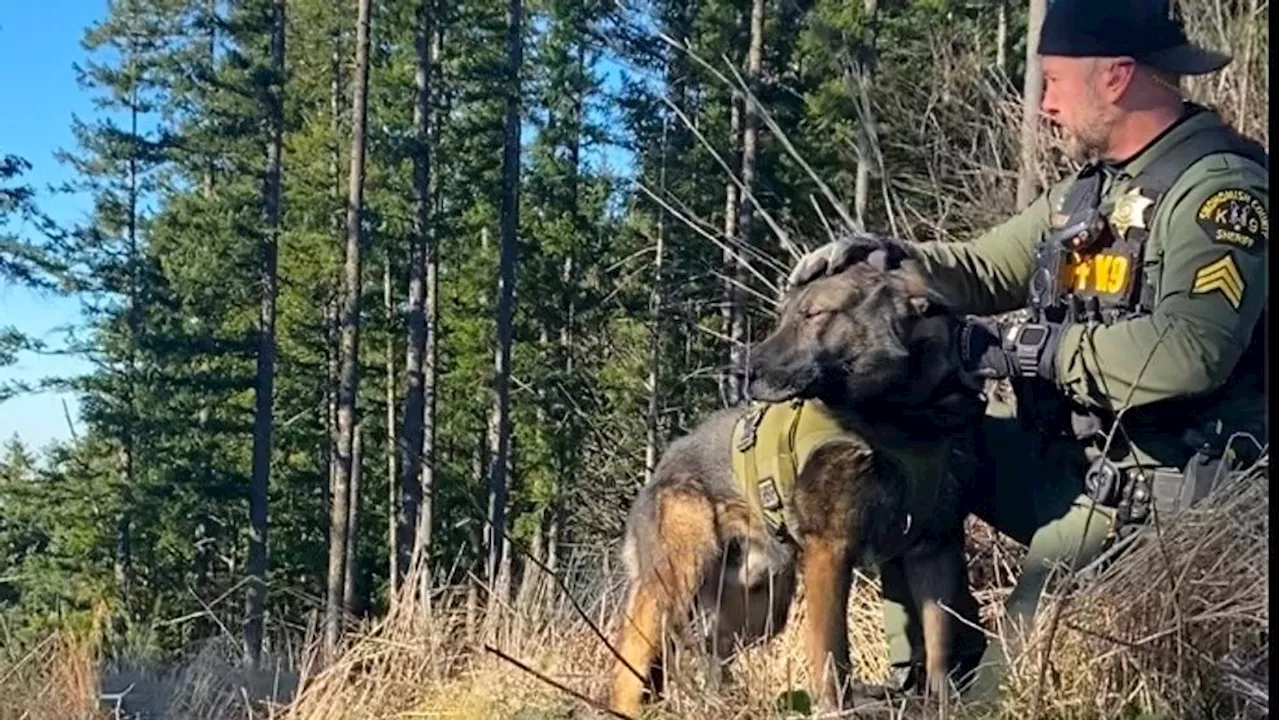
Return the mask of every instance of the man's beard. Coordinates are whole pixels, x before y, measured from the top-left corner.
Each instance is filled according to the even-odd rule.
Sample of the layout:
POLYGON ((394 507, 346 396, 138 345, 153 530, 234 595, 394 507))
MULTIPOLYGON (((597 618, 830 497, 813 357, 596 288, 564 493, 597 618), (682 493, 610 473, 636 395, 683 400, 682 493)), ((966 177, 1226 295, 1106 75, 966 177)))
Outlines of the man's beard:
POLYGON ((1104 133, 1097 126, 1092 126, 1077 132, 1064 132, 1065 152, 1073 162, 1082 163, 1088 163, 1096 161, 1103 157, 1107 149, 1107 144, 1104 133))
POLYGON ((1114 121, 1103 105, 1092 97, 1084 117, 1090 118, 1084 126, 1071 131, 1063 130, 1065 151, 1072 161, 1080 163, 1092 162, 1105 158, 1110 146, 1110 131, 1114 121))

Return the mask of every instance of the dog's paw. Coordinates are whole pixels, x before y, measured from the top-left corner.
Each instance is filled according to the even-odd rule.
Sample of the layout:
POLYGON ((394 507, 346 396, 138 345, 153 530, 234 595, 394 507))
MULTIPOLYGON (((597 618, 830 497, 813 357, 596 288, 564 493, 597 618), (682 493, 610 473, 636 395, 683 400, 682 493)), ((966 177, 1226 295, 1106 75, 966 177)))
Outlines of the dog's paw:
POLYGON ((774 710, 781 717, 790 717, 795 715, 808 716, 812 714, 814 709, 814 703, 809 693, 804 690, 791 690, 780 693, 774 702, 774 710))

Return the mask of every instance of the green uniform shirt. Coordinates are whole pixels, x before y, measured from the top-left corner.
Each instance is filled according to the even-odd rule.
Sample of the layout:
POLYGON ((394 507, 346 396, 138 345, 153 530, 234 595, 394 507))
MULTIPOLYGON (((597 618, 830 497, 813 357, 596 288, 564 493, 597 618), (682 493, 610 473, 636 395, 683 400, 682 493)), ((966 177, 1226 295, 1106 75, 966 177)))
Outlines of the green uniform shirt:
MULTIPOLYGON (((1267 302, 1268 180, 1266 170, 1238 155, 1222 153, 1208 155, 1189 167, 1167 193, 1149 223, 1149 236, 1143 251, 1143 269, 1157 290, 1152 314, 1111 324, 1069 325, 1064 333, 1055 358, 1059 389, 1078 404, 1114 411, 1213 391, 1228 379, 1251 339, 1253 329, 1267 302)), ((1008 312, 1027 305, 1027 286, 1035 265, 1035 249, 1070 184, 1069 177, 1055 185, 1017 215, 969 243, 932 243, 915 245, 921 267, 933 285, 959 312, 980 315, 1008 312)), ((1216 114, 1203 110, 1184 119, 1122 166, 1110 168, 1104 181, 1101 206, 1105 207, 1131 188, 1134 175, 1187 133, 1222 122, 1216 114)))

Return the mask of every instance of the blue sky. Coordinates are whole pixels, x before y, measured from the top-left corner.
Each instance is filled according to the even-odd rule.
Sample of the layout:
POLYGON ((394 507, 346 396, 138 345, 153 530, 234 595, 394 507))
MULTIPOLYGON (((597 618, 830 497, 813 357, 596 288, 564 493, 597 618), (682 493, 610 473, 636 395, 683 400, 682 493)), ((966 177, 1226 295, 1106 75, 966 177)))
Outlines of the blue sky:
MULTIPOLYGON (((78 88, 72 63, 84 56, 79 43, 85 29, 105 14, 107 0, 53 0, 49 2, 0 1, 0 86, 4 93, 4 111, 0 113, 0 153, 21 155, 33 165, 25 179, 38 190, 41 208, 62 223, 84 217, 89 205, 84 197, 50 196, 45 187, 69 179, 69 172, 54 157, 55 151, 75 147, 70 128, 73 115, 89 116, 92 112, 89 95, 78 88)), ((29 446, 38 448, 51 440, 68 438, 70 433, 61 402, 65 398, 74 420, 78 416, 74 397, 46 393, 16 398, 0 404, 0 443, 16 434, 29 446)), ((78 320, 78 300, 40 294, 0 280, 0 326, 8 325, 54 344, 60 340, 55 328, 78 320)), ((82 373, 87 365, 78 359, 23 355, 16 366, 0 367, 0 381, 15 379, 35 381, 44 376, 82 373)))

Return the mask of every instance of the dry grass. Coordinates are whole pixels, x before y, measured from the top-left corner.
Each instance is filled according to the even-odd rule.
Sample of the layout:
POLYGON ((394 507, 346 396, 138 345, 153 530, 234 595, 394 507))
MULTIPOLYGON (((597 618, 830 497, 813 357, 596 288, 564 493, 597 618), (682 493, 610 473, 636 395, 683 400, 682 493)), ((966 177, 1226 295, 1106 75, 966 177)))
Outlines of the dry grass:
MULTIPOLYGON (((1264 468, 1238 476, 1202 507, 1185 514, 1176 525, 1129 549, 1118 561, 1077 588, 1052 643, 1046 684, 1039 684, 1039 664, 1049 640, 1042 626, 1025 639, 1025 653, 1013 658, 1004 716, 1027 717, 1038 693, 1046 718, 1113 718, 1136 712, 1166 713, 1170 716, 1254 717, 1264 714, 1267 701, 1266 592, 1267 487, 1264 468)), ((572 601, 548 576, 539 578, 520 607, 503 607, 485 618, 470 616, 465 594, 452 586, 438 590, 426 611, 410 596, 402 597, 392 614, 349 636, 333 663, 306 676, 293 703, 268 713, 275 717, 304 720, 351 718, 533 718, 605 716, 552 682, 590 699, 604 698, 612 655, 592 626, 611 636, 621 588, 618 577, 581 566, 573 568, 572 601)), ((686 652, 676 657, 670 696, 654 710, 653 717, 737 718, 774 716, 782 693, 802 687, 806 680, 797 631, 805 609, 802 600, 793 610, 788 628, 775 644, 747 649, 735 666, 734 680, 719 689, 707 685, 698 653, 686 652)), ((1019 551, 975 521, 972 526, 971 575, 989 623, 1007 594, 1019 551)), ((850 605, 851 635, 856 672, 869 681, 884 679, 883 630, 875 582, 859 577, 850 605)), ((1046 598, 1046 610, 1061 598, 1046 598)))
MULTIPOLYGON (((1262 717, 1268 705, 1266 564, 1269 490, 1265 465, 1232 479, 1200 507, 1126 550, 1115 563, 1079 583, 1051 641, 1043 623, 1024 640, 1025 652, 1012 659, 1003 716, 1027 718, 1038 694, 1045 718, 1112 718, 1152 712, 1173 717, 1262 717), (1051 647, 1046 683, 1038 681, 1044 647, 1051 647)), ((440 597, 426 614, 408 597, 385 619, 350 638, 333 664, 303 681, 301 694, 279 717, 318 720, 342 718, 444 717, 545 718, 590 715, 590 705, 484 648, 491 647, 579 694, 602 700, 612 656, 591 626, 599 626, 610 636, 621 590, 617 577, 581 573, 572 588, 583 614, 545 577, 522 608, 504 608, 470 627, 463 598, 448 603, 440 597)), ((670 695, 652 717, 740 718, 773 716, 781 694, 806 682, 797 630, 805 609, 802 600, 794 609, 786 632, 772 645, 747 649, 735 666, 735 678, 723 688, 708 687, 696 652, 678 656, 670 695)), ((1019 551, 975 521, 970 571, 989 623, 1008 590, 1019 551)), ((870 682, 884 678, 885 666, 878 589, 872 580, 858 579, 849 608, 855 670, 870 682)), ((1044 618, 1064 598, 1046 597, 1044 618)))
MULTIPOLYGON (((1010 686, 1012 717, 1020 717, 1038 692, 1052 697, 1053 718, 1117 717, 1133 710, 1176 717, 1265 717, 1269 704, 1268 580, 1270 480, 1265 460, 1257 469, 1239 474, 1219 489, 1211 501, 1153 528, 1139 545, 1129 548, 1120 560, 1079 589, 1065 607, 1057 635, 1052 639, 1048 687, 1039 687, 1037 677, 1041 648, 1051 641, 1044 626, 1031 635, 1029 649, 1010 686)), ((1046 601, 1045 608, 1068 601, 1064 596, 1046 601)))
POLYGON ((1185 16, 1188 34, 1194 42, 1230 53, 1234 61, 1222 72, 1191 79, 1184 84, 1190 96, 1216 109, 1226 121, 1248 136, 1269 147, 1269 93, 1270 69, 1268 60, 1269 36, 1269 0, 1179 0, 1178 4, 1185 16))
POLYGON ((0 665, 0 720, 97 720, 105 716, 96 710, 97 671, 92 643, 71 633, 58 632, 50 635, 28 654, 8 666, 0 665))
POLYGON ((0 649, 0 701, 0 720, 98 720, 106 716, 97 710, 100 626, 104 613, 95 613, 94 627, 85 633, 69 630, 53 632, 26 652, 16 656, 0 649))
MULTIPOLYGON (((1103 569, 1079 578, 1052 639, 1043 621, 1024 641, 1024 652, 1012 658, 1002 717, 1027 718, 1038 695, 1042 717, 1075 719, 1137 716, 1241 718, 1264 717, 1269 706, 1267 562, 1269 487, 1266 464, 1235 476, 1202 505, 1156 528, 1103 569), (1040 666, 1047 646, 1049 665, 1042 684, 1040 666)), ((320 668, 313 650, 302 653, 298 690, 287 703, 248 702, 246 696, 262 697, 262 682, 236 668, 235 644, 214 643, 162 677, 167 702, 156 717, 208 720, 247 717, 311 720, 382 718, 557 718, 606 716, 579 697, 604 699, 612 655, 593 627, 611 637, 622 585, 597 557, 563 569, 570 595, 543 573, 524 589, 524 602, 483 616, 470 610, 464 583, 440 586, 425 609, 407 589, 390 614, 349 634, 332 662, 320 668)), ((670 696, 652 712, 654 718, 710 718, 778 717, 779 697, 807 682, 797 632, 804 610, 803 599, 794 607, 787 630, 775 643, 745 650, 728 685, 717 688, 706 683, 699 652, 682 652, 675 660, 670 696)), ((99 685, 94 641, 56 633, 23 658, 0 668, 0 719, 69 720, 110 717, 94 711, 99 685)), ((1010 586, 1020 550, 972 520, 970 572, 989 627, 1010 586)), ((875 582, 859 577, 849 606, 855 670, 869 682, 884 678, 883 627, 875 582)), ((1045 619, 1066 596, 1045 598, 1045 619)))

